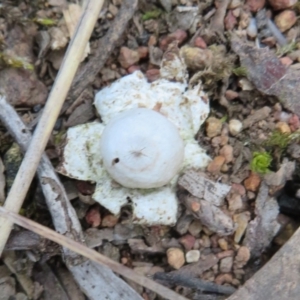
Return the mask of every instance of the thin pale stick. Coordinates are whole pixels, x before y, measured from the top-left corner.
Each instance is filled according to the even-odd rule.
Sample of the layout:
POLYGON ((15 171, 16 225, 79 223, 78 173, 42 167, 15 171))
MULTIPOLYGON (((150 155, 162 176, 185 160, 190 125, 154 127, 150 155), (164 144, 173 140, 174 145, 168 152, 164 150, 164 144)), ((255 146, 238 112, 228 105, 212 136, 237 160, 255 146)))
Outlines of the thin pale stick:
MULTIPOLYGON (((41 118, 38 124, 28 149, 23 160, 10 191, 5 203, 4 207, 13 212, 19 212, 36 171, 45 148, 54 126, 70 87, 89 39, 91 35, 103 4, 104 0, 88 0, 85 6, 85 9, 77 27, 76 32, 71 41, 59 72, 54 83, 46 104, 41 118)), ((9 220, 2 218, 0 220, 0 255, 1 255, 7 241, 12 228, 13 223, 9 220)))
POLYGON ((186 300, 188 299, 163 286, 146 277, 142 276, 128 268, 87 247, 50 229, 31 220, 21 216, 2 207, 0 207, 0 215, 5 218, 18 225, 33 232, 61 245, 61 246, 66 247, 75 252, 87 258, 100 264, 109 267, 113 271, 139 284, 144 287, 153 291, 163 297, 167 299, 174 300, 186 300))

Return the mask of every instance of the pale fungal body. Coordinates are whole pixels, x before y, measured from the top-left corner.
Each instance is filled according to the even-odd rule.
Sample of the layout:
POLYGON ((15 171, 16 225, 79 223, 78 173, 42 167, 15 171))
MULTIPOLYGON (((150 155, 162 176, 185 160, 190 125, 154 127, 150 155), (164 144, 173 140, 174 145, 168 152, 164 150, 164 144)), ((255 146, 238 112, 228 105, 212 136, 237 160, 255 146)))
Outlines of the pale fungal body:
POLYGON ((136 108, 122 113, 109 122, 105 128, 101 138, 101 153, 104 165, 107 171, 113 179, 125 187, 132 188, 156 188, 167 184, 177 174, 181 167, 184 155, 184 144, 175 125, 162 115, 155 111, 143 108, 136 108))
POLYGON ((188 168, 200 169, 205 168, 211 159, 199 145, 194 138, 201 125, 207 118, 209 111, 209 102, 206 95, 201 88, 201 83, 192 88, 188 88, 186 66, 176 47, 171 55, 166 55, 163 59, 162 66, 160 70, 161 78, 150 84, 140 70, 123 77, 98 92, 95 97, 95 106, 103 123, 94 122, 76 126, 68 130, 63 159, 58 171, 63 174, 76 179, 93 181, 97 184, 92 198, 112 213, 118 215, 124 205, 131 204, 133 209, 132 218, 135 223, 151 225, 174 225, 177 219, 178 203, 176 192, 177 180, 180 174, 188 168))

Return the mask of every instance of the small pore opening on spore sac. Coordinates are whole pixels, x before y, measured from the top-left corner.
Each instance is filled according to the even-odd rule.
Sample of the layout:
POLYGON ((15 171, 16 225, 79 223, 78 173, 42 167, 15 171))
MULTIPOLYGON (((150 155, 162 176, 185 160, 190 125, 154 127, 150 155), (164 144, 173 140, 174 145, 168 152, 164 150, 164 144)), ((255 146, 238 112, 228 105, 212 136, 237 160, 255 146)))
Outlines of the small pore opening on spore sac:
POLYGON ((112 166, 113 166, 121 161, 120 160, 119 158, 114 158, 112 161, 112 166))

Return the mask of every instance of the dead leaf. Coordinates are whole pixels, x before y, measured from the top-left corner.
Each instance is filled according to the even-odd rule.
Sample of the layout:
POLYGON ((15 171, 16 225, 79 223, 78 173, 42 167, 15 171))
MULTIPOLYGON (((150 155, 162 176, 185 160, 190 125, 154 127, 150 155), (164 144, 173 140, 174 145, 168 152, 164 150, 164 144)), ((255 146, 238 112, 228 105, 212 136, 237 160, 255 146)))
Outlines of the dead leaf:
MULTIPOLYGON (((67 9, 63 10, 63 13, 66 24, 67 27, 69 32, 70 38, 72 38, 75 33, 78 22, 80 19, 83 11, 81 6, 77 4, 69 4, 67 9)), ((90 44, 88 43, 85 49, 83 56, 81 60, 82 62, 90 53, 90 44)))
POLYGON ((255 86, 259 91, 267 95, 276 96, 280 102, 286 109, 291 111, 300 116, 300 104, 299 100, 300 88, 300 70, 294 70, 283 65, 273 52, 272 52, 267 48, 263 48, 259 49, 243 41, 234 35, 231 40, 231 47, 234 52, 239 55, 241 66, 246 69, 247 77, 255 86))

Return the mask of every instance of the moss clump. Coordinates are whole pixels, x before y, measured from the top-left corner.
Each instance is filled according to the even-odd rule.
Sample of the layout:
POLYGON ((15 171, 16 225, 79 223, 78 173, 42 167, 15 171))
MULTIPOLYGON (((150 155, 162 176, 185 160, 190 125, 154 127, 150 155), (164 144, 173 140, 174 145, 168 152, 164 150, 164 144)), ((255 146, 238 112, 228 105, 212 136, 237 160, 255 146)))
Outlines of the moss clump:
POLYGON ((290 53, 297 49, 297 43, 294 41, 292 41, 292 42, 277 49, 276 54, 279 58, 280 57, 282 56, 290 53))
POLYGON ((276 148, 281 151, 283 151, 293 142, 300 142, 300 131, 296 131, 290 134, 286 133, 281 133, 281 132, 277 130, 272 133, 272 135, 264 142, 263 146, 265 147, 272 148, 276 148))
POLYGON ((154 9, 156 10, 149 11, 145 13, 142 17, 142 20, 145 21, 149 20, 150 19, 155 19, 159 18, 162 13, 162 10, 158 9, 154 9))
POLYGON ((32 71, 33 69, 34 71, 34 66, 26 61, 26 59, 21 57, 8 55, 2 52, 0 52, 0 64, 2 64, 2 65, 14 68, 20 68, 32 71))
POLYGON ((244 67, 240 66, 240 67, 233 68, 232 71, 233 74, 239 77, 246 77, 248 73, 246 67, 244 67))
POLYGON ((264 174, 269 172, 269 167, 272 161, 272 159, 271 155, 267 152, 254 152, 253 155, 252 162, 251 160, 250 166, 252 171, 257 173, 264 174))
POLYGON ((32 21, 40 25, 47 26, 53 26, 57 24, 57 21, 53 19, 47 18, 34 18, 32 21))

